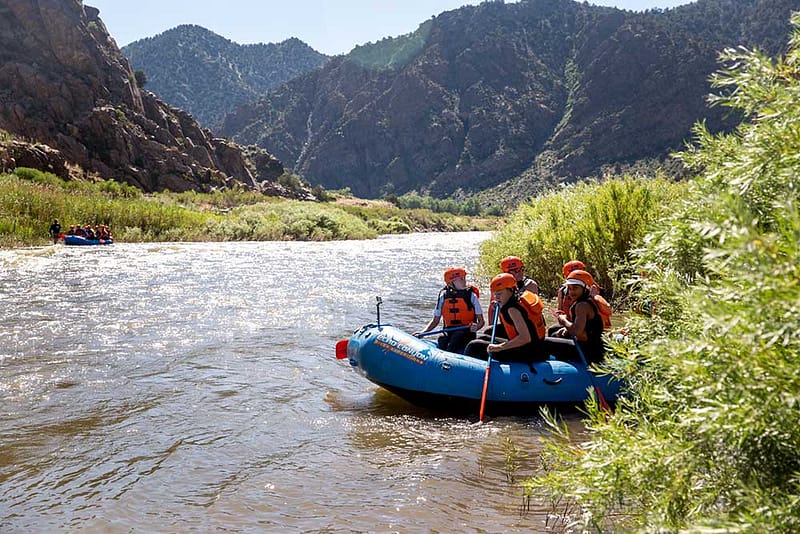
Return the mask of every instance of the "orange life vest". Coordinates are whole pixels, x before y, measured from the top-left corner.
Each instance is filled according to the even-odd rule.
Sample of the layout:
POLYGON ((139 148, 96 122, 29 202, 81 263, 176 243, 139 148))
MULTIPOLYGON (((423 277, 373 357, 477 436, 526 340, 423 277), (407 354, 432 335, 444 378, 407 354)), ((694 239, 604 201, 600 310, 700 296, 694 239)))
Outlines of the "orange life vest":
POLYGON ((533 341, 534 333, 539 340, 544 339, 546 332, 546 326, 543 314, 543 304, 540 298, 535 294, 529 291, 525 291, 520 294, 516 302, 511 301, 501 309, 500 318, 509 339, 515 338, 518 334, 508 313, 508 309, 512 307, 517 307, 522 313, 523 318, 527 323, 533 341))
MULTIPOLYGON (((602 320, 604 330, 607 330, 611 328, 611 316, 613 312, 612 307, 605 298, 599 295, 595 295, 589 299, 595 304, 595 307, 602 320)), ((558 310, 566 313, 569 320, 572 320, 572 314, 571 310, 572 306, 575 302, 570 296, 568 291, 566 290, 566 286, 562 286, 560 290, 561 299, 561 303, 558 310)))
POLYGON ((611 328, 612 324, 611 323, 612 307, 601 295, 596 295, 590 299, 594 303, 599 316, 602 320, 603 330, 607 330, 611 328))
POLYGON ((479 297, 479 291, 477 287, 473 286, 467 286, 464 290, 459 290, 447 285, 441 292, 442 298, 442 308, 441 312, 445 327, 464 325, 468 325, 475 321, 476 317, 475 311, 472 302, 472 293, 479 297))

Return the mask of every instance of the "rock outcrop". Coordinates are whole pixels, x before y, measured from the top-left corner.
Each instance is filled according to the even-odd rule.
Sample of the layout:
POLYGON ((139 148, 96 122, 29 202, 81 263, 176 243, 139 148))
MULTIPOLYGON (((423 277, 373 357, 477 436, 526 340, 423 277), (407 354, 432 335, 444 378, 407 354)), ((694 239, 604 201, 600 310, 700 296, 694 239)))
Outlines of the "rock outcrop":
POLYGON ((240 147, 227 140, 214 137, 209 130, 202 128, 189 114, 169 106, 152 94, 137 87, 132 69, 101 21, 98 10, 77 0, 0 0, 0 128, 18 139, 48 145, 49 163, 38 163, 33 154, 43 152, 5 143, 2 151, 7 166, 28 164, 61 174, 67 172, 68 163, 88 171, 134 185, 148 192, 164 190, 184 191, 191 190, 205 191, 237 185, 287 194, 274 182, 284 171, 282 164, 265 150, 251 147, 248 158, 240 147))

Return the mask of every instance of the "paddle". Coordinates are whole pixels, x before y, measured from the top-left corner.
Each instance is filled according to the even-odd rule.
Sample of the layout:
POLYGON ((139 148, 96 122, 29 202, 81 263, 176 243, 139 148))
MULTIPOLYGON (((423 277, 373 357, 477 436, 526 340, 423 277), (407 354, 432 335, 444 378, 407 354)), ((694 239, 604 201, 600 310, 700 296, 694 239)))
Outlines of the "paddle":
POLYGON ((572 335, 572 339, 575 345, 576 350, 580 358, 583 365, 585 366, 590 378, 591 383, 595 391, 602 410, 608 413, 611 413, 611 409, 609 405, 606 401, 600 389, 595 382, 593 373, 588 368, 588 363, 576 337, 572 335))
POLYGON ((465 329, 469 328, 469 325, 464 325, 460 326, 447 328, 444 328, 439 330, 424 332, 417 334, 416 337, 420 338, 432 335, 443 333, 451 332, 465 329))
MULTIPOLYGON (((484 412, 489 380, 492 358, 491 353, 487 351, 487 364, 485 370, 485 375, 480 406, 479 417, 479 421, 482 422, 484 418, 484 412)), ((494 343, 499 311, 500 307, 499 303, 495 303, 495 306, 491 333, 490 344, 494 343)))

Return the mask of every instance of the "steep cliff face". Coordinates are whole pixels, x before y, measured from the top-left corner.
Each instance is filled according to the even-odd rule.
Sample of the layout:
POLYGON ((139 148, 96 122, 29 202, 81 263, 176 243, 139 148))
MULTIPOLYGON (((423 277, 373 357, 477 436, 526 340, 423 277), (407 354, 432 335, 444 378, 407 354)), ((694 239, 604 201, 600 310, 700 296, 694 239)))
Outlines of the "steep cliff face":
MULTIPOLYGON (((58 151, 65 161, 102 176, 133 184, 147 191, 166 190, 205 190, 237 184, 277 191, 271 182, 283 173, 282 163, 262 150, 259 158, 247 159, 236 144, 215 138, 186 113, 168 106, 152 94, 137 87, 128 60, 122 55, 100 19, 98 10, 75 0, 0 0, 0 128, 19 138, 43 143, 58 151)), ((20 147, 12 148, 6 143, 7 159, 19 159, 20 147)))
POLYGON ((523 196, 556 183, 601 174, 604 168, 663 158, 689 140, 694 122, 706 119, 713 130, 726 127, 724 110, 707 108, 708 76, 718 68, 717 52, 727 46, 754 46, 775 54, 786 40, 790 11, 800 9, 800 0, 704 0, 672 10, 637 13, 563 0, 523 0, 515 3, 487 2, 442 14, 422 24, 413 34, 359 47, 345 57, 334 59, 321 69, 297 79, 228 116, 221 131, 232 139, 265 147, 308 180, 332 188, 350 186, 357 195, 368 196, 419 190, 446 197, 458 189, 475 192, 506 183, 506 194, 523 196))

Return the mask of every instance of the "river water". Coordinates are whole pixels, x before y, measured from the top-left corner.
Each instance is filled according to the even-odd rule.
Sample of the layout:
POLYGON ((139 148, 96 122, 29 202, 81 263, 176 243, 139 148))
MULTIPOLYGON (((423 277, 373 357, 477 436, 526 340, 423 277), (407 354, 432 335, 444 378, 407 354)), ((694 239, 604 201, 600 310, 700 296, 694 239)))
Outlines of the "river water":
POLYGON ((539 416, 493 418, 487 423, 422 411, 371 384, 334 355, 334 343, 375 318, 375 296, 382 296, 381 320, 413 331, 428 321, 446 265, 474 267, 485 232, 388 236, 370 241, 303 243, 116 244, 106 247, 51 247, 0 252, 0 532, 174 532, 222 530, 256 532, 546 532, 549 506, 533 504, 525 511, 519 480, 535 470, 545 428, 539 416))

